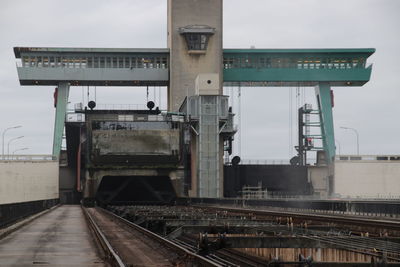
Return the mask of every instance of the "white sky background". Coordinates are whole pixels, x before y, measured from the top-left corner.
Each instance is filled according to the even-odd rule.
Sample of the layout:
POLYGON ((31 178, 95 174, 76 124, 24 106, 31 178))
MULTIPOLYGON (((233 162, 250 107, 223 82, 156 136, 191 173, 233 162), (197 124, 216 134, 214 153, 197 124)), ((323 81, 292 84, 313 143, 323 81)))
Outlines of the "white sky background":
MULTIPOLYGON (((334 118, 335 122, 335 137, 340 143, 342 154, 356 153, 355 134, 338 128, 344 126, 356 128, 360 135, 360 154, 400 154, 400 53, 400 1, 394 0, 248 0, 224 0, 224 48, 231 48, 311 48, 377 48, 376 52, 368 61, 374 64, 370 82, 362 87, 334 88, 335 98, 334 118)), ((0 132, 9 126, 22 125, 20 129, 10 130, 6 135, 6 146, 9 139, 22 135, 26 137, 11 143, 10 151, 29 146, 28 154, 50 154, 52 149, 54 120, 53 87, 19 86, 12 47, 18 46, 165 48, 167 44, 166 0, 123 0, 115 1, 97 0, 77 1, 37 0, 33 1, 11 0, 0 0, 0 132)), ((242 88, 241 124, 242 128, 241 147, 241 158, 266 159, 287 159, 294 155, 289 153, 289 88, 242 88)), ((97 88, 97 103, 146 104, 145 88, 97 88)), ((82 87, 72 87, 70 99, 72 103, 82 101, 82 87)), ((313 88, 307 88, 307 102, 314 102, 313 88)), ((293 125, 293 144, 297 146, 297 126, 293 125)), ((154 89, 150 88, 150 98, 154 89)), ((92 99, 95 92, 91 89, 92 99)))

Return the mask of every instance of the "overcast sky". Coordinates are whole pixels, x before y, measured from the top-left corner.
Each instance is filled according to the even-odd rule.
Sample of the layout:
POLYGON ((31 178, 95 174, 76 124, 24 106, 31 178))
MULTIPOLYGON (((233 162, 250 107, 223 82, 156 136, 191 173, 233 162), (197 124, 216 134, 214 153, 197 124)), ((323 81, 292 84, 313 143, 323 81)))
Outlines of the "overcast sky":
MULTIPOLYGON (((344 126, 356 128, 360 135, 360 154, 400 154, 400 15, 400 0, 248 0, 224 0, 224 48, 248 48, 252 46, 259 48, 376 48, 376 52, 368 61, 373 64, 372 80, 363 87, 334 88, 336 105, 334 109, 335 133, 342 154, 356 153, 356 139, 354 133, 338 128, 344 126)), ((10 153, 17 149, 28 147, 27 154, 50 154, 52 149, 54 120, 53 87, 19 86, 13 51, 13 46, 112 47, 151 48, 163 48, 167 46, 166 0, 120 0, 116 1, 96 0, 79 1, 35 0, 1 0, 0 8, 0 132, 9 126, 22 125, 19 129, 10 130, 6 135, 6 152, 8 140, 21 135, 25 137, 10 143, 10 153)), ((295 88, 242 88, 241 105, 241 157, 249 159, 288 159, 295 152, 289 148, 290 136, 296 141, 298 127, 294 124, 290 127, 290 110, 296 110, 295 88), (292 94, 292 105, 290 109, 290 94, 292 94)), ((96 99, 98 103, 145 104, 145 88, 97 88, 96 99)), ((82 87, 72 87, 70 99, 71 103, 80 102, 82 98, 82 87)), ((313 88, 305 88, 306 102, 315 103, 313 88)), ((233 91, 237 97, 237 88, 228 88, 227 92, 233 91)), ((149 93, 157 92, 160 88, 151 88, 149 93)), ((94 98, 94 87, 89 98, 94 98)), ((233 108, 238 111, 237 102, 233 108)), ((84 87, 84 96, 88 90, 84 87)))

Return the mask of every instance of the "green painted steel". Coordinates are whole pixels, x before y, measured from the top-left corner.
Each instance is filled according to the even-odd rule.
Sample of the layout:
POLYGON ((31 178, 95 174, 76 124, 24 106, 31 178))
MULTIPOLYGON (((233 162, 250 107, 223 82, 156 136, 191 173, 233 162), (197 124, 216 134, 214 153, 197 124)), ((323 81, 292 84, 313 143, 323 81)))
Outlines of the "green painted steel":
POLYGON ((279 68, 266 68, 262 69, 252 68, 246 68, 224 69, 224 82, 251 82, 265 82, 265 84, 260 84, 258 85, 284 86, 288 86, 288 82, 297 83, 295 82, 304 83, 303 86, 313 86, 318 82, 333 82, 337 85, 346 86, 360 86, 369 81, 371 75, 372 67, 366 68, 342 69, 301 69, 279 68), (283 82, 280 85, 279 82, 283 82))
POLYGON ((225 49, 223 62, 224 72, 224 82, 227 84, 235 84, 242 83, 241 86, 292 86, 296 83, 301 86, 314 86, 321 82, 329 82, 334 86, 360 86, 369 81, 372 69, 372 65, 367 67, 367 58, 374 53, 376 49, 368 48, 366 49, 225 49))
POLYGON ((169 55, 169 48, 90 48, 68 47, 14 47, 14 53, 16 58, 20 58, 24 55, 41 54, 56 54, 59 56, 65 55, 94 54, 112 54, 116 56, 123 54, 160 54, 169 55))
MULTIPOLYGON (((16 58, 20 58, 22 53, 28 54, 29 53, 55 53, 60 54, 67 53, 65 54, 82 53, 100 53, 115 54, 120 53, 124 54, 139 53, 153 53, 169 55, 169 48, 96 48, 63 47, 14 47, 14 53, 16 58)), ((330 48, 326 49, 322 48, 323 49, 223 49, 224 57, 228 54, 261 54, 259 53, 268 54, 310 54, 314 55, 319 54, 363 54, 370 57, 376 50, 373 48, 342 48, 338 49, 334 48, 330 48)))
POLYGON ((250 53, 254 54, 258 53, 279 54, 290 54, 288 53, 306 54, 357 54, 355 53, 365 54, 369 56, 373 54, 377 50, 374 48, 322 48, 308 49, 310 48, 304 49, 251 49, 253 48, 247 49, 242 49, 223 49, 224 55, 231 53, 250 53))
POLYGON ((335 145, 333 117, 332 111, 332 107, 331 88, 329 83, 325 82, 321 82, 318 86, 315 87, 315 91, 320 112, 321 131, 324 151, 325 151, 328 164, 334 162, 335 152, 335 145))
POLYGON ((69 83, 59 83, 57 93, 57 102, 55 120, 54 132, 53 143, 53 150, 52 155, 58 158, 59 158, 61 150, 62 141, 64 129, 64 125, 66 116, 67 106, 69 91, 69 87, 70 87, 69 83))
MULTIPOLYGON (((99 48, 18 47, 14 47, 15 58, 21 58, 21 65, 18 69, 21 85, 53 85, 59 82, 69 82, 73 85, 97 85, 130 86, 135 85, 166 86, 168 82, 168 75, 164 75, 161 85, 159 75, 153 69, 163 69, 163 73, 168 73, 170 49, 99 48), (54 77, 54 69, 71 70, 75 73, 73 77, 67 73, 54 77), (132 82, 115 82, 109 85, 109 81, 113 81, 118 79, 127 80, 132 82), (138 74, 148 79, 132 75, 139 69, 144 73, 138 74), (97 74, 101 78, 94 78, 85 72, 97 74), (141 79, 147 83, 145 85, 141 79)), ((361 86, 370 80, 372 66, 366 67, 368 57, 376 51, 372 48, 348 48, 344 49, 223 49, 224 85, 258 86, 315 86, 319 82, 330 82, 332 86, 361 86)))

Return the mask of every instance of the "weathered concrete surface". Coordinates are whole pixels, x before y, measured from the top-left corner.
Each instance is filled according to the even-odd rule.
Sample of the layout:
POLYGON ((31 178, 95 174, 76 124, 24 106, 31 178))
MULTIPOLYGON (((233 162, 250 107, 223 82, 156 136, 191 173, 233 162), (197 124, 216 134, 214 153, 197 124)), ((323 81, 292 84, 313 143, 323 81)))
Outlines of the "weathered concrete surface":
POLYGON ((0 204, 15 203, 49 199, 55 199, 59 197, 59 165, 58 161, 2 161, 0 164, 0 204))
POLYGON ((191 96, 195 94, 195 80, 198 74, 203 73, 215 73, 219 75, 220 87, 220 93, 222 93, 222 59, 223 55, 222 44, 222 25, 223 21, 222 10, 223 5, 222 0, 168 0, 168 48, 170 48, 170 79, 169 98, 168 102, 170 111, 177 111, 187 95, 191 96), (192 55, 188 53, 187 45, 183 36, 179 32, 180 27, 190 26, 188 25, 206 25, 216 29, 215 33, 210 37, 206 53, 199 55, 192 55))
MULTIPOLYGON (((213 74, 219 79, 218 92, 213 91, 213 95, 218 94, 222 94, 223 72, 222 60, 223 56, 223 0, 168 0, 168 47, 170 50, 170 81, 168 91, 168 111, 178 111, 185 98, 196 94, 195 85, 195 81, 199 74, 213 74), (207 48, 205 53, 189 53, 185 37, 180 34, 179 29, 185 27, 195 25, 207 26, 215 29, 214 34, 210 36, 207 48)), ((189 191, 189 196, 198 196, 200 189, 198 174, 199 165, 198 162, 199 153, 197 149, 193 144, 199 142, 196 135, 192 135, 191 157, 191 184, 189 191)), ((222 197, 223 193, 223 141, 221 140, 218 148, 221 154, 218 160, 219 170, 219 196, 222 197)))
POLYGON ((335 193, 339 194, 344 197, 355 197, 378 198, 400 197, 400 161, 368 160, 351 160, 345 161, 337 160, 335 163, 335 193))
POLYGON ((328 167, 326 166, 308 166, 308 178, 311 182, 313 186, 314 192, 320 196, 322 198, 324 198, 328 197, 329 183, 329 177, 328 179, 329 174, 328 167))
POLYGON ((125 130, 115 131, 99 130, 93 131, 92 137, 93 149, 98 149, 100 155, 118 154, 125 155, 172 155, 172 151, 179 150, 179 141, 180 134, 179 130, 167 129, 169 130, 125 130))
MULTIPOLYGON (((181 149, 182 130, 180 124, 184 117, 168 114, 152 114, 147 112, 127 110, 103 111, 99 110, 88 113, 86 117, 87 134, 89 141, 87 148, 90 154, 86 163, 86 172, 82 173, 85 177, 84 183, 83 198, 96 198, 97 190, 104 177, 130 177, 147 176, 151 181, 155 177, 168 177, 173 186, 171 195, 184 196, 183 178, 184 174, 181 149)), ((125 179, 118 179, 126 182, 106 190, 110 194, 114 190, 114 197, 116 192, 122 192, 132 183, 125 179)), ((156 184, 149 185, 145 182, 146 192, 160 194, 155 191, 160 191, 156 184)), ((163 191, 170 191, 170 186, 163 191)), ((135 198, 134 193, 131 198, 135 198)))
POLYGON ((59 266, 106 266, 99 256, 80 207, 76 206, 62 206, 48 213, 37 219, 1 240, 0 241, 0 266, 30 266, 34 265, 59 266))

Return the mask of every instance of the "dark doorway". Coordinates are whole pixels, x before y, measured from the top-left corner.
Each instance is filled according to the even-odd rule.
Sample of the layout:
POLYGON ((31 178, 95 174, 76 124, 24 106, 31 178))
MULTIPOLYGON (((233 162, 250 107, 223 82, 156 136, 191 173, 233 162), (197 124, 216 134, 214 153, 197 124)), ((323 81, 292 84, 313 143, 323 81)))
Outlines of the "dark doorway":
POLYGON ((120 204, 141 203, 150 204, 169 203, 176 198, 176 194, 169 177, 167 176, 104 176, 98 188, 96 198, 98 203, 104 205, 111 204, 116 205, 120 204))

